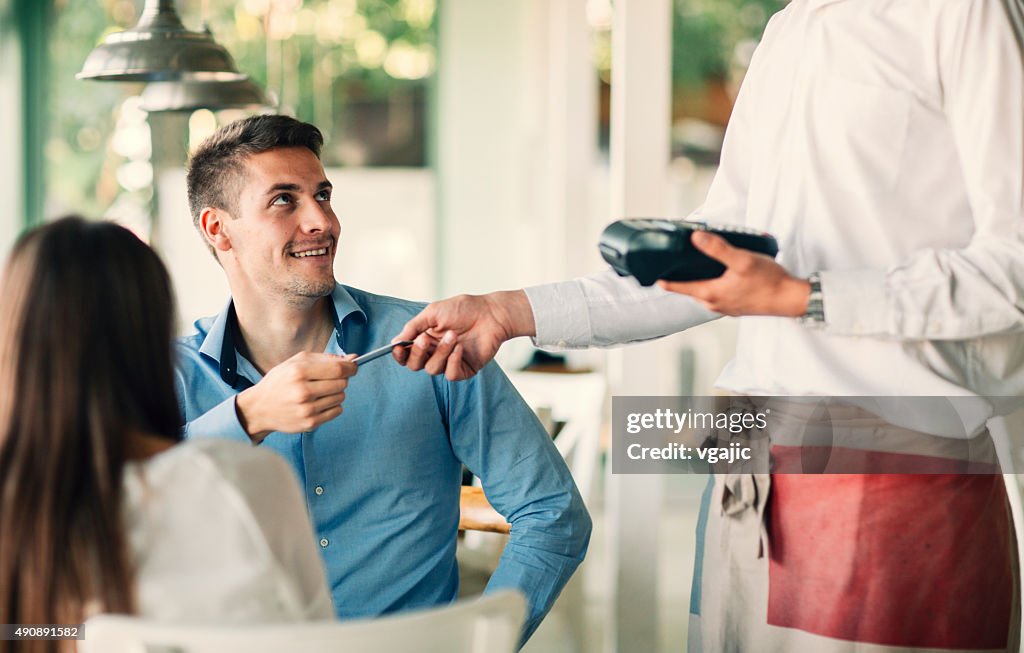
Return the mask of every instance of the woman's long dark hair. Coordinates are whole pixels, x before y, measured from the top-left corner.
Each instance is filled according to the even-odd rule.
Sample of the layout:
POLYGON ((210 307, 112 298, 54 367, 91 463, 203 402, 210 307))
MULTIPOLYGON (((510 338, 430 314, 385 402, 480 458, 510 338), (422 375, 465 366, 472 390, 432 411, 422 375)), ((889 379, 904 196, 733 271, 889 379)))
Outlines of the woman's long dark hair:
MULTIPOLYGON (((178 441, 181 421, 173 384, 172 350, 173 298, 169 276, 156 254, 129 231, 113 224, 69 217, 25 233, 11 252, 0 287, 0 624, 80 623, 91 605, 108 612, 133 613, 133 572, 122 521, 122 480, 130 434, 147 433, 178 441)), ((59 651, 58 642, 0 642, 0 653, 59 651)))

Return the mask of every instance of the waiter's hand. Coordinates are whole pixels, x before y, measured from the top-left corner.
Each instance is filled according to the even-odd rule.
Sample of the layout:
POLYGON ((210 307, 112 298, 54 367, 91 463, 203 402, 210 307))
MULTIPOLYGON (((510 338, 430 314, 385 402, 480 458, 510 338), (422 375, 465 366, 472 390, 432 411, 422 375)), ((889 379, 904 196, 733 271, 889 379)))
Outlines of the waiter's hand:
POLYGON ((664 289, 693 297, 710 310, 728 316, 761 315, 800 317, 806 312, 810 290, 810 282, 792 276, 781 266, 769 257, 732 246, 721 237, 705 232, 695 232, 690 239, 697 249, 726 266, 725 274, 715 279, 689 282, 658 281, 658 285, 664 289))
POLYGON ((483 295, 462 295, 430 304, 422 312, 407 323, 402 331, 394 340, 414 340, 413 347, 393 349, 393 355, 396 361, 414 371, 424 369, 431 374, 443 374, 451 381, 468 379, 494 358, 502 343, 514 337, 536 335, 532 310, 524 292, 517 290, 496 292, 483 295))

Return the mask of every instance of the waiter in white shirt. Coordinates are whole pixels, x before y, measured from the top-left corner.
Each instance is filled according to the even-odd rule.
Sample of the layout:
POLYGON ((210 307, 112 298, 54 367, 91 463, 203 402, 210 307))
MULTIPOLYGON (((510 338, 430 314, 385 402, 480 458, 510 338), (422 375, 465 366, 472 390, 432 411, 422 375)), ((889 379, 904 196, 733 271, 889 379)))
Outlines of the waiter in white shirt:
MULTIPOLYGON (((660 337, 724 315, 741 316, 736 356, 717 381, 721 389, 749 395, 930 396, 973 398, 976 410, 955 428, 918 428, 920 437, 986 439, 985 419, 1008 412, 1024 392, 1024 75, 1019 34, 1021 11, 1017 0, 794 0, 770 21, 737 99, 715 180, 695 219, 747 226, 772 233, 781 244, 777 262, 730 246, 713 235, 694 234, 693 244, 728 267, 720 279, 647 288, 608 272, 560 283, 478 296, 461 296, 429 305, 398 337, 418 340, 410 352, 395 349, 398 362, 455 380, 473 375, 511 337, 531 336, 539 346, 572 347, 606 346, 660 337)), ((716 477, 702 543, 700 599, 691 625, 691 650, 816 651, 1017 650, 1019 603, 1016 556, 1004 487, 1000 475, 902 474, 791 475, 755 476, 745 492, 716 477), (758 554, 747 539, 767 543, 758 554)), ((832 418, 877 435, 899 434, 911 426, 898 409, 875 416, 853 409, 832 418)))

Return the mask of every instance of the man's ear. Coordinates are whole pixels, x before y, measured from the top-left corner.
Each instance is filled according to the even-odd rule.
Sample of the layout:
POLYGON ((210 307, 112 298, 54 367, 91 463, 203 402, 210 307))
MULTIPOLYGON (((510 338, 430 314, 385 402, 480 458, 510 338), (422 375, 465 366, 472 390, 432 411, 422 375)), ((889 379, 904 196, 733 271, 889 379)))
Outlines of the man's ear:
POLYGON ((215 249, 224 252, 229 251, 231 247, 230 237, 226 229, 226 224, 230 217, 224 210, 211 207, 207 207, 202 210, 199 220, 200 231, 209 245, 215 249))

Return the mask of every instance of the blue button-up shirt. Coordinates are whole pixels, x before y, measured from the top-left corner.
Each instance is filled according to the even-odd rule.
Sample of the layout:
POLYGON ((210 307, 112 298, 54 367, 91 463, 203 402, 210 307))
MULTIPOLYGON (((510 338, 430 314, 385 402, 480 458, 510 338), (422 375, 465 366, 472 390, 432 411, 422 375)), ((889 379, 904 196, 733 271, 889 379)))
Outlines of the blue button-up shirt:
MULTIPOLYGON (((458 584, 456 549, 462 465, 479 477, 489 501, 511 523, 512 533, 487 590, 510 587, 523 592, 530 602, 525 637, 537 626, 585 554, 592 524, 566 465, 541 424, 498 367, 490 363, 471 380, 453 383, 439 376, 411 372, 387 357, 361 367, 347 386, 343 415, 305 434, 271 433, 261 444, 283 455, 298 475, 322 551, 337 613, 343 618, 371 616, 450 602, 455 598, 458 584)), ((180 340, 176 383, 189 437, 220 437, 250 442, 235 412, 235 395, 263 377, 239 351, 233 306, 231 302, 218 316, 195 322, 197 333, 180 340)), ((361 353, 388 343, 424 305, 337 285, 332 295, 335 332, 325 352, 334 354, 361 353)))

